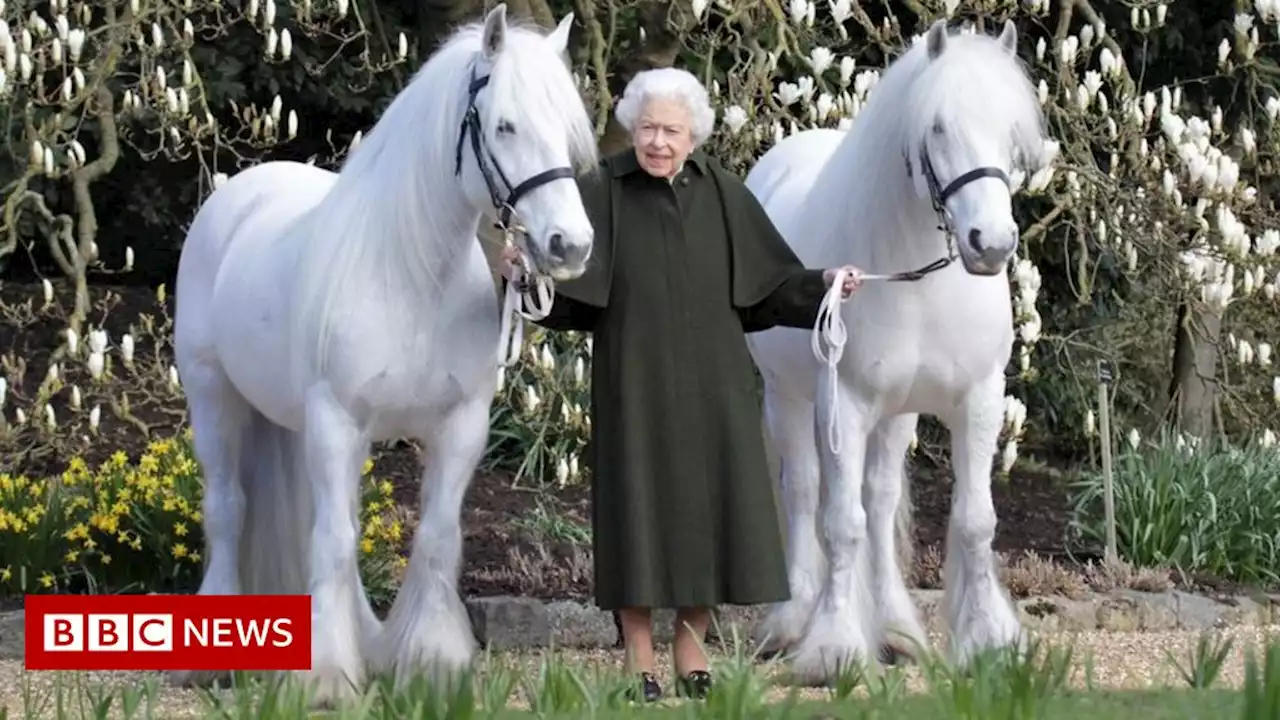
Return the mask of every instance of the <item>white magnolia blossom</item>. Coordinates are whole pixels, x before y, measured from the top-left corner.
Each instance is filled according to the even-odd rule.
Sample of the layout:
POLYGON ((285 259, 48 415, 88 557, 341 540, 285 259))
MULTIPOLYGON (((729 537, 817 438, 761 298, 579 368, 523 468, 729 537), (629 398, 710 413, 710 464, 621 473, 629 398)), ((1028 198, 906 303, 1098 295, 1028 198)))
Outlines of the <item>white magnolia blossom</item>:
POLYGON ((748 119, 746 111, 741 107, 737 105, 732 105, 724 110, 722 121, 731 134, 737 134, 746 123, 748 119))
POLYGON ((101 378, 105 367, 105 356, 100 352, 95 352, 91 351, 87 359, 87 366, 92 378, 95 380, 101 378))
POLYGON ((1016 438, 1009 438, 1005 444, 1001 456, 1001 472, 1008 473, 1016 462, 1018 455, 1018 442, 1016 438))

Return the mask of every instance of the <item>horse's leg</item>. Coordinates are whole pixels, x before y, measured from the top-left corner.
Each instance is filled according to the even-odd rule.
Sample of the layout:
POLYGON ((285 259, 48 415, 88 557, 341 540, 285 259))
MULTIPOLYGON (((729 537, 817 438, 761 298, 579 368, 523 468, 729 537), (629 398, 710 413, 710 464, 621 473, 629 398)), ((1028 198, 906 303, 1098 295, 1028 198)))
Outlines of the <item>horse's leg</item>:
MULTIPOLYGON (((206 564, 198 595, 240 595, 242 587, 238 561, 246 514, 245 495, 239 474, 240 455, 252 410, 215 361, 202 361, 184 369, 183 379, 193 437, 194 452, 204 474, 202 506, 206 564)), ((229 673, 210 671, 174 671, 168 676, 171 682, 181 685, 201 685, 229 677, 229 673)))
POLYGON ((903 495, 906 455, 918 421, 918 414, 905 414, 882 420, 870 435, 866 467, 866 498, 871 580, 882 632, 881 642, 891 653, 915 657, 927 641, 915 607, 904 581, 904 573, 910 568, 900 568, 898 560, 895 518, 903 495))
POLYGON ((783 652, 799 641, 812 614, 825 572, 825 559, 818 536, 816 522, 819 498, 819 463, 813 430, 814 404, 804 398, 784 394, 774 387, 766 385, 763 403, 768 439, 779 459, 780 468, 778 484, 787 527, 786 555, 791 599, 773 606, 756 633, 768 652, 783 652))
POLYGON ((434 431, 421 431, 424 457, 421 492, 422 507, 405 578, 383 628, 377 665, 382 672, 394 668, 398 683, 405 681, 423 670, 435 681, 449 683, 469 665, 477 649, 468 614, 457 589, 462 556, 461 512, 465 493, 486 445, 489 431, 490 393, 476 393, 445 416, 433 421, 434 431))
POLYGON ((969 390, 949 425, 952 439, 952 456, 956 480, 954 486, 944 565, 945 601, 951 634, 952 661, 964 665, 976 653, 986 648, 1017 644, 1021 639, 1020 622, 998 579, 992 547, 997 521, 991 490, 991 473, 1003 420, 1004 375, 1002 368, 969 390))
POLYGON ((329 705, 354 698, 362 691, 366 674, 361 649, 361 631, 362 605, 367 605, 360 580, 357 560, 359 487, 361 466, 368 453, 368 440, 360 426, 334 397, 327 383, 319 383, 307 393, 304 447, 308 477, 311 481, 314 516, 311 534, 309 587, 312 600, 312 669, 303 672, 304 680, 314 685, 313 705, 329 705))
POLYGON ((833 394, 824 371, 818 384, 814 431, 819 450, 821 486, 822 536, 828 559, 825 581, 808 628, 796 651, 793 667, 797 680, 807 684, 829 683, 856 664, 874 662, 867 650, 875 632, 873 599, 867 584, 866 514, 862 502, 862 490, 868 431, 872 424, 863 403, 842 383, 837 382, 838 392, 833 394), (839 422, 835 426, 841 448, 837 454, 830 445, 831 422, 830 413, 836 403, 839 407, 839 422))

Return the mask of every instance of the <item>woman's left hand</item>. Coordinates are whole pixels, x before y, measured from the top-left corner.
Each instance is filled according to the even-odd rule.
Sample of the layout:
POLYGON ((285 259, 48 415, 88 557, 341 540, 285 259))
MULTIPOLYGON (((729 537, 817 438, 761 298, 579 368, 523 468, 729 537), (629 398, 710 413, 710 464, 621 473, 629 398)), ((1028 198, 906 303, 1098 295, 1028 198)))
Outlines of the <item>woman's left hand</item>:
POLYGON ((840 268, 829 269, 824 272, 824 279, 827 287, 830 288, 835 279, 837 273, 843 271, 845 275, 842 288, 842 297, 847 298, 853 294, 860 286, 862 281, 862 271, 853 265, 847 265, 840 268))

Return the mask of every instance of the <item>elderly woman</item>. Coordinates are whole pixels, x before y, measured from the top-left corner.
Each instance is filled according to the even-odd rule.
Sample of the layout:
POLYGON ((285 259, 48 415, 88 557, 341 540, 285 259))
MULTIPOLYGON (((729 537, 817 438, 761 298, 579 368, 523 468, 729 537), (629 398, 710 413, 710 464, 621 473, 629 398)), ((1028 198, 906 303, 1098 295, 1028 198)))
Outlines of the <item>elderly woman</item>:
MULTIPOLYGON (((664 693, 656 678, 650 609, 677 608, 673 660, 682 694, 704 696, 712 683, 702 645, 714 605, 773 603, 789 598, 781 530, 767 466, 752 364, 743 333, 779 326, 811 328, 836 270, 808 270, 800 263, 744 184, 695 148, 712 133, 715 117, 705 89, 692 74, 678 69, 657 69, 637 74, 616 106, 617 121, 631 134, 634 147, 603 160, 599 169, 578 180, 595 232, 595 249, 587 273, 558 287, 551 314, 540 325, 594 333, 591 471, 593 494, 595 594, 599 607, 618 611, 630 671, 637 674, 646 700, 657 700, 664 693)), ((519 253, 509 249, 502 257, 505 277, 512 277, 519 253)), ((857 269, 841 290, 846 297, 859 285, 857 269)))

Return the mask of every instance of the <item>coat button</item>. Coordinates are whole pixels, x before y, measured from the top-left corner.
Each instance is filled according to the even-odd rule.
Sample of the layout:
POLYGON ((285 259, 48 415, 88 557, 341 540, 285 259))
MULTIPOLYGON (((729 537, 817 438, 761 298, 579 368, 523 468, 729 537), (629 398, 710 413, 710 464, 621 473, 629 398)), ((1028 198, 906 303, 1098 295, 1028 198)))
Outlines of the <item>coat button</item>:
POLYGON ((682 179, 681 177, 680 183, 682 187, 687 187, 689 183, 689 179, 687 177, 683 177, 682 179))

